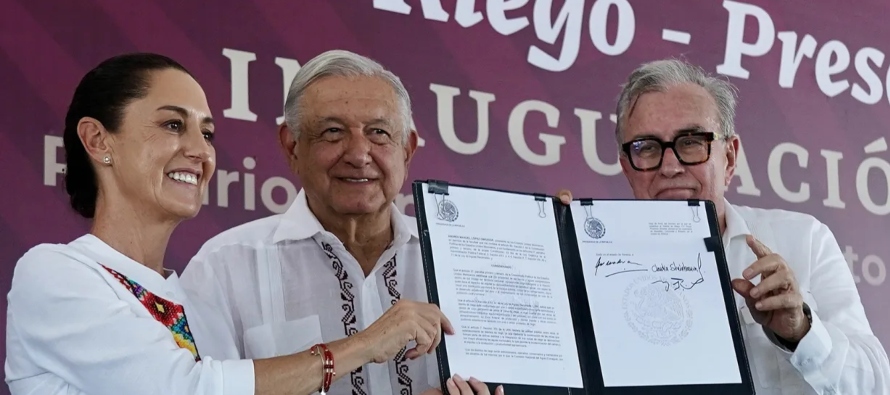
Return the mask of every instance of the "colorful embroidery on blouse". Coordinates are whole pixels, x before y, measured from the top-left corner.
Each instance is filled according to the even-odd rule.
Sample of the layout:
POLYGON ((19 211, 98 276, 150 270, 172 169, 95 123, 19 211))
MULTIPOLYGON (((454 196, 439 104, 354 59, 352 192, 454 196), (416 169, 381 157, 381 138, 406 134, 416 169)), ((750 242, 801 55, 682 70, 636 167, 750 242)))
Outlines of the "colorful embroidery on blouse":
POLYGON ((189 350, 197 361, 201 360, 192 334, 190 331, 183 306, 179 305, 157 296, 150 292, 134 281, 119 273, 103 265, 104 268, 108 271, 133 293, 140 302, 147 308, 154 318, 167 327, 173 335, 175 341, 179 347, 189 350))

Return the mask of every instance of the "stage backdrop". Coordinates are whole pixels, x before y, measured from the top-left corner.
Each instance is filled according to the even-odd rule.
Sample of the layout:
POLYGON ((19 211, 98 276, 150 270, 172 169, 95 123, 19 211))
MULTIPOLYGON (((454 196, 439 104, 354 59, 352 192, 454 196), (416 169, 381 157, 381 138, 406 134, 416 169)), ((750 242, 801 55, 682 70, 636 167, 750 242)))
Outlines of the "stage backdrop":
MULTIPOLYGON (((888 5, 876 0, 771 1, 761 0, 729 1, 567 0, 491 0, 233 1, 227 2, 86 0, 74 2, 43 0, 1 0, 0 5, 0 121, 0 180, 5 192, 0 195, 0 293, 6 294, 17 258, 37 243, 64 243, 83 234, 88 226, 69 209, 63 186, 64 155, 60 148, 64 116, 75 85, 84 73, 105 58, 127 51, 157 51, 181 61, 201 80, 217 121, 218 168, 200 216, 177 229, 170 246, 167 265, 180 270, 206 239, 230 227, 284 210, 300 189, 277 144, 276 125, 281 119, 285 88, 302 63, 327 49, 342 48, 376 58, 402 78, 414 101, 414 122, 423 140, 410 171, 410 179, 435 178, 499 188, 550 193, 569 186, 579 197, 624 198, 632 195, 620 171, 613 139, 615 98, 626 75, 641 62, 680 55, 732 81, 741 91, 737 127, 744 151, 727 199, 736 204, 787 209, 813 214, 831 227, 846 255, 873 328, 885 344, 890 343, 887 266, 890 261, 890 168, 886 129, 890 126, 888 5)), ((407 183, 397 201, 402 210, 414 213, 407 183)))

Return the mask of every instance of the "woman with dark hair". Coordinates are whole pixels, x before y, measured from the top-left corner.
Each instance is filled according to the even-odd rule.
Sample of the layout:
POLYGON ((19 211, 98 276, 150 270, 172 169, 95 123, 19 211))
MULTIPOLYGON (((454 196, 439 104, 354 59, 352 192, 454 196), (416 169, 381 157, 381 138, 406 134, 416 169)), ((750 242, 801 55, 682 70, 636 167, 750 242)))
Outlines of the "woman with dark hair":
MULTIPOLYGON (((67 244, 41 244, 28 251, 17 263, 8 299, 6 381, 12 394, 166 395, 181 394, 308 394, 329 388, 330 383, 365 363, 389 361, 412 340, 418 344, 409 354, 418 355, 434 351, 443 330, 451 332, 450 324, 434 305, 413 302, 391 310, 366 330, 344 340, 319 345, 298 354, 259 360, 216 360, 201 356, 187 319, 188 302, 174 272, 164 268, 164 255, 171 235, 179 222, 196 216, 215 168, 214 125, 204 92, 188 71, 170 58, 154 54, 126 54, 108 59, 84 76, 75 92, 65 120, 64 141, 67 163, 65 182, 72 208, 93 222, 89 233, 67 244)), ((212 317, 199 317, 203 325, 212 325, 212 317)))

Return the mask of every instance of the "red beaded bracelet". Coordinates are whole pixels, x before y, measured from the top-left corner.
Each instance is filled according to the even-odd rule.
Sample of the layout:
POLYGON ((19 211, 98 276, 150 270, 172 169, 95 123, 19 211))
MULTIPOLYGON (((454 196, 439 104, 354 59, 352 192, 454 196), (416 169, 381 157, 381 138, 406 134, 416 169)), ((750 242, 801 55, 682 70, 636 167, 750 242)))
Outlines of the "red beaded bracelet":
POLYGON ((334 360, 333 355, 327 346, 323 344, 316 344, 311 350, 311 355, 320 355, 322 358, 322 367, 323 375, 320 393, 321 395, 325 395, 330 389, 333 380, 333 376, 336 375, 334 368, 334 360))

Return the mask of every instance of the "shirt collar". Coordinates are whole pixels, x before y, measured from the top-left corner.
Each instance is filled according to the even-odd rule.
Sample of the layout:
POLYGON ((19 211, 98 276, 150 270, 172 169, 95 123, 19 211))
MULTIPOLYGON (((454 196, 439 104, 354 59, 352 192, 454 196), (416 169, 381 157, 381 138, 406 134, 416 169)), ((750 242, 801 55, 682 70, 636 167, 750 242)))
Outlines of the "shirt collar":
POLYGON ((726 228, 722 238, 724 245, 728 245, 733 238, 746 235, 751 233, 746 220, 742 216, 724 197, 724 204, 726 228))
MULTIPOLYGON (((71 243, 71 246, 103 265, 127 276, 137 276, 144 279, 149 278, 156 277, 164 279, 160 274, 140 263, 135 261, 112 247, 96 236, 92 234, 85 234, 71 243)), ((167 277, 174 276, 176 271, 164 268, 167 277)))
POLYGON ((301 189, 297 196, 288 209, 282 216, 278 226, 273 235, 272 242, 276 243, 287 240, 300 240, 312 237, 318 233, 325 231, 321 224, 309 209, 307 200, 305 190, 301 189))
POLYGON ((73 241, 69 245, 82 254, 92 259, 101 265, 113 270, 119 273, 159 296, 180 304, 182 292, 169 292, 180 289, 178 276, 175 271, 165 268, 166 278, 148 267, 132 259, 115 249, 93 234, 86 234, 73 241))
MULTIPOLYGON (((329 234, 324 228, 309 208, 305 190, 301 189, 297 196, 288 209, 281 217, 279 224, 272 237, 272 242, 277 243, 288 240, 301 240, 310 238, 320 233, 329 234)), ((406 220, 414 218, 401 214, 394 203, 391 203, 392 222, 394 235, 393 244, 400 245, 405 243, 411 238, 418 238, 418 231, 416 222, 406 220)))

